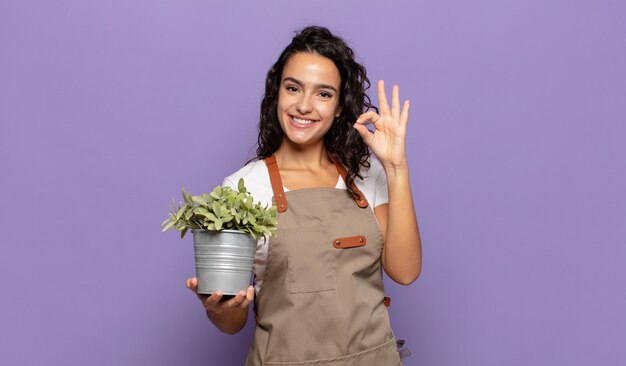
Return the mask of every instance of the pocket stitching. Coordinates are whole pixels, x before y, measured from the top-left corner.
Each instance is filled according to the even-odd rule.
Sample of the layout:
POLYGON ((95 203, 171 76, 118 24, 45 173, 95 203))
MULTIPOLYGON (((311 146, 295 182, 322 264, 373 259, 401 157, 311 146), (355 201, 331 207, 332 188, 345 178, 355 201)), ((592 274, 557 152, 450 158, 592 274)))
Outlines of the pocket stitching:
MULTIPOLYGON (((302 293, 311 293, 331 291, 336 290, 336 261, 331 251, 332 245, 328 248, 324 248, 323 253, 325 254, 322 259, 324 266, 322 270, 327 277, 315 288, 311 289, 304 287, 301 283, 304 279, 298 281, 298 277, 306 275, 304 274, 299 274, 295 271, 297 266, 294 245, 292 236, 297 233, 323 233, 327 230, 316 228, 300 230, 285 230, 284 235, 284 239, 287 256, 288 278, 289 290, 291 294, 302 293)), ((323 245, 327 241, 322 240, 318 245, 323 245)), ((301 253, 300 256, 308 256, 301 253)), ((309 254, 313 256, 314 252, 309 254)), ((311 275, 309 272, 307 275, 311 275)))

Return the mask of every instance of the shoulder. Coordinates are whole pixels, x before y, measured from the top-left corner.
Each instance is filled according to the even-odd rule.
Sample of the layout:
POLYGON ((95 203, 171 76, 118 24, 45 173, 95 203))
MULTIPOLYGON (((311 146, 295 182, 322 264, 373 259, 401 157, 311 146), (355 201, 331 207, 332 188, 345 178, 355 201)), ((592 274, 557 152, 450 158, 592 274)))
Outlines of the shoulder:
POLYGON ((266 164, 261 160, 257 160, 252 162, 251 162, 225 178, 223 186, 227 186, 236 187, 239 179, 243 178, 247 186, 249 181, 253 181, 258 179, 262 174, 266 164))
POLYGON ((244 182, 244 185, 256 201, 260 201, 264 204, 271 204, 273 195, 269 178, 266 166, 263 160, 256 160, 244 166, 224 179, 222 186, 237 189, 238 181, 243 178, 244 182))

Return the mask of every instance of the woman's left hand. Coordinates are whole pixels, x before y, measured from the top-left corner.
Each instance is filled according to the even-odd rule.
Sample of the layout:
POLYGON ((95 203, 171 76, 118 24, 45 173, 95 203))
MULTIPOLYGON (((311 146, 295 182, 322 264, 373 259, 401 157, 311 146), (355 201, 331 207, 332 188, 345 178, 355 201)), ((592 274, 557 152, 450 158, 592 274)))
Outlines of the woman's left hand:
POLYGON ((368 111, 360 115, 354 126, 358 131, 365 142, 383 165, 382 166, 395 168, 397 167, 406 166, 406 129, 408 121, 409 101, 405 101, 401 111, 400 112, 399 89, 398 85, 394 85, 392 89, 392 100, 391 111, 389 108, 384 87, 384 80, 378 81, 378 98, 380 115, 373 111, 368 111), (364 125, 370 122, 374 125, 375 129, 373 133, 364 125))

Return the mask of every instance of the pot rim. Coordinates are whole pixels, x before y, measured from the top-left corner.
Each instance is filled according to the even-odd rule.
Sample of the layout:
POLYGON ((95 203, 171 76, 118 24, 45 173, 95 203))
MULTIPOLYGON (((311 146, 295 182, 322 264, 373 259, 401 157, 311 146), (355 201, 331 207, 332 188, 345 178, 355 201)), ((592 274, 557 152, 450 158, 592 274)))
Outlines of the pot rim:
POLYGON ((228 229, 220 230, 197 229, 189 229, 193 232, 211 232, 218 233, 222 232, 227 233, 237 233, 251 236, 253 236, 248 233, 242 230, 232 230, 228 229))

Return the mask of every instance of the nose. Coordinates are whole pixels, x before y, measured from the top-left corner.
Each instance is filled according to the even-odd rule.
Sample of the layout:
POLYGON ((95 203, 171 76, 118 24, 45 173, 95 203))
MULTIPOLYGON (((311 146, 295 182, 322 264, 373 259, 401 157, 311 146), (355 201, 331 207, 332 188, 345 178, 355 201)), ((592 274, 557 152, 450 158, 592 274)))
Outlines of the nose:
POLYGON ((298 113, 303 114, 303 115, 311 112, 313 108, 312 100, 310 95, 307 94, 309 93, 302 93, 299 98, 296 105, 296 110, 297 108, 298 113))

